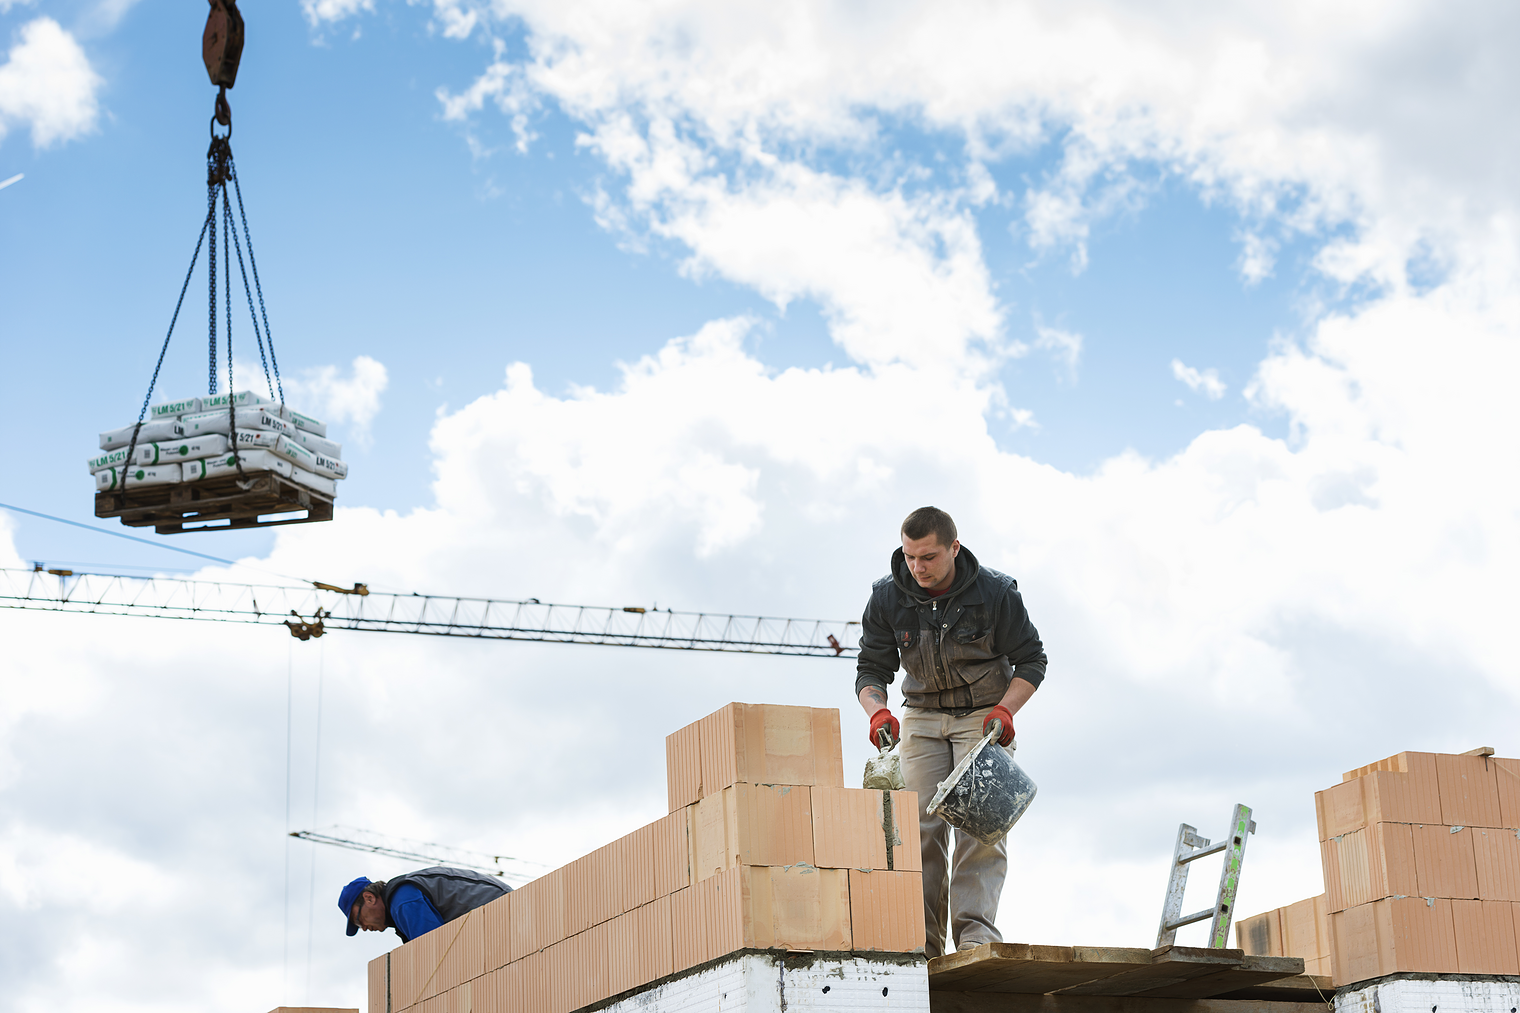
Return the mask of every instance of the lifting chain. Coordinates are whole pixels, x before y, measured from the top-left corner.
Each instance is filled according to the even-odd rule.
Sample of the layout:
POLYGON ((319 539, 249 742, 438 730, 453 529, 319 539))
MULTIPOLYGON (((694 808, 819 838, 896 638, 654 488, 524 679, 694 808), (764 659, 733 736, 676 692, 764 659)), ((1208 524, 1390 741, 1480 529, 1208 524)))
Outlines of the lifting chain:
MULTIPOLYGON (((207 153, 207 214, 140 412, 128 446, 121 493, 126 496, 126 475, 135 456, 138 439, 189 284, 203 244, 208 256, 208 393, 216 395, 218 387, 217 283, 219 265, 224 275, 227 328, 226 347, 231 445, 239 476, 238 485, 246 491, 255 484, 244 474, 237 438, 231 326, 231 252, 236 254, 270 395, 283 403, 283 393, 249 229, 230 145, 231 113, 225 92, 235 84, 244 42, 244 21, 235 0, 208 0, 210 9, 202 41, 202 56, 211 83, 218 88, 211 128, 211 143, 207 153), (234 221, 227 183, 237 195, 238 217, 234 221), (221 251, 218 257, 218 200, 221 204, 221 251), (243 241, 248 245, 248 260, 245 267, 242 250, 243 241), (258 315, 254 315, 253 292, 258 294, 258 315), (228 128, 225 134, 217 135, 216 124, 228 128), (253 272, 252 291, 249 286, 248 268, 253 272)), ((321 636, 320 614, 307 628, 307 636, 321 636)))

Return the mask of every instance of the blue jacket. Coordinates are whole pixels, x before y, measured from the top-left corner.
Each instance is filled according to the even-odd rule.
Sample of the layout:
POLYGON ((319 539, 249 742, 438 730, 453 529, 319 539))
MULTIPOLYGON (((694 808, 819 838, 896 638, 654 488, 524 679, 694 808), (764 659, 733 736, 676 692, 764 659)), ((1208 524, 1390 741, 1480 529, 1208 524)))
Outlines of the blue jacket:
POLYGON ((404 943, 510 892, 511 887, 499 879, 474 870, 436 866, 392 878, 384 887, 389 926, 394 927, 404 943))
POLYGON ((408 883, 399 887, 390 897, 388 911, 397 933, 404 941, 414 939, 442 925, 443 921, 434 905, 418 887, 408 883))

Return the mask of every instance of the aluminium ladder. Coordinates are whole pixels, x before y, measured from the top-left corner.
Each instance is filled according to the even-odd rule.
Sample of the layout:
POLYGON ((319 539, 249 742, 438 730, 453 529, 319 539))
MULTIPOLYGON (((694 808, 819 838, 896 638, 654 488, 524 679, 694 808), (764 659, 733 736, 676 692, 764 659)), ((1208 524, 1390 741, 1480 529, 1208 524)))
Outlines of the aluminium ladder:
POLYGON ((1178 928, 1212 917, 1207 947, 1226 948, 1247 838, 1257 830, 1249 807, 1237 803, 1233 811, 1227 837, 1216 845, 1198 836, 1195 828, 1185 823, 1180 825, 1170 873, 1169 883, 1156 944, 1157 948, 1172 946, 1178 928), (1221 852, 1225 854, 1215 906, 1186 916, 1181 915, 1190 862, 1221 852))

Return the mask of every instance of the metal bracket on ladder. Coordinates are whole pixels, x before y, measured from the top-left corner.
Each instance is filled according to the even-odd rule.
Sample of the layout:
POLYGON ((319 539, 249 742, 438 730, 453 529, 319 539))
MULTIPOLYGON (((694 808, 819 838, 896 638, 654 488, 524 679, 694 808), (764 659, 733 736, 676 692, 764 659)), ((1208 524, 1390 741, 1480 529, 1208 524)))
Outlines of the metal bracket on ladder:
POLYGON ((1198 837, 1195 827, 1185 824, 1180 825, 1157 942, 1157 948, 1173 945, 1177 928, 1213 917, 1206 946, 1214 948, 1226 948, 1247 838, 1257 830, 1249 807, 1238 803, 1234 808, 1227 838, 1211 847, 1209 839, 1198 837), (1225 854, 1215 906, 1186 916, 1181 915, 1190 862, 1221 852, 1225 854))

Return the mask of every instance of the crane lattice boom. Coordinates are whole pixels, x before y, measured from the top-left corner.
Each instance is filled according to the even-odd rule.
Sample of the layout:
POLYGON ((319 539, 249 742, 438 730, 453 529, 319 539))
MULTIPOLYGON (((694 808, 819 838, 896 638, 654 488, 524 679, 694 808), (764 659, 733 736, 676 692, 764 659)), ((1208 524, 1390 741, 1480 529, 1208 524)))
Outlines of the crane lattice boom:
POLYGON ((253 585, 216 581, 0 568, 0 607, 114 615, 125 615, 307 627, 320 620, 316 635, 335 629, 493 639, 823 657, 854 657, 860 623, 631 608, 550 604, 533 599, 512 600, 371 592, 361 594, 325 587, 253 585))

